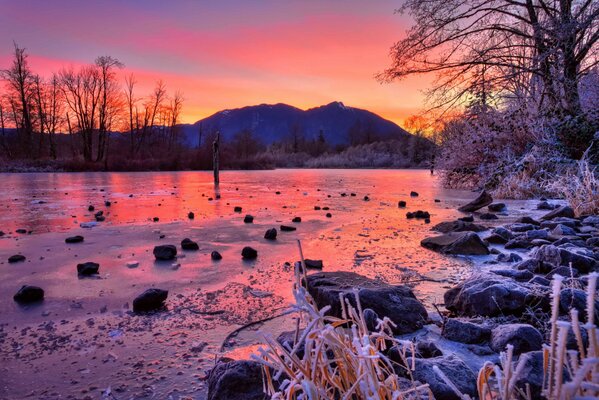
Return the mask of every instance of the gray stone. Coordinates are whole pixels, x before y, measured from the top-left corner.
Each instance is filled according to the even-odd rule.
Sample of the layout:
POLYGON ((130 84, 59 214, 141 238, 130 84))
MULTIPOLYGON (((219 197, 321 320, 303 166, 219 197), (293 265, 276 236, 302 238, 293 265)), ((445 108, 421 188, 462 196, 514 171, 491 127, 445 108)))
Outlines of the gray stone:
POLYGON ((505 324, 495 327, 491 332, 491 336, 490 347, 497 352, 505 351, 508 344, 513 345, 513 350, 515 355, 526 352, 540 350, 543 342, 543 336, 537 329, 530 325, 526 324, 505 324))
POLYGON ((152 288, 145 291, 133 300, 133 312, 144 312, 153 311, 158 309, 162 307, 164 303, 168 296, 168 291, 156 288, 152 288))
POLYGON ((457 209, 460 211, 463 212, 473 212, 491 204, 493 202, 493 198, 490 194, 483 190, 477 198, 471 202, 457 209))
POLYGON ((153 253, 157 261, 158 260, 173 260, 177 254, 177 250, 176 246, 172 245, 160 245, 154 247, 153 253))
POLYGON ((487 246, 476 233, 470 232, 456 232, 434 237, 427 238, 421 241, 421 245, 426 248, 443 253, 457 255, 485 255, 489 254, 489 250, 487 246))
POLYGON ((442 335, 446 339, 462 343, 470 344, 477 343, 481 343, 487 340, 490 336, 491 331, 487 328, 473 323, 456 319, 448 319, 443 326, 442 335))
MULTIPOLYGON (((460 400, 460 398, 433 369, 434 366, 438 367, 451 381, 458 389, 462 393, 475 397, 477 392, 476 385, 476 375, 462 360, 454 355, 432 358, 416 358, 413 360, 415 364, 415 369, 412 373, 414 379, 428 384, 436 399, 451 400, 460 400)), ((410 356, 407 361, 409 365, 413 362, 410 356)))
POLYGON ((573 209, 567 206, 562 206, 553 210, 541 217, 542 220, 550 220, 559 217, 574 218, 575 216, 573 209))

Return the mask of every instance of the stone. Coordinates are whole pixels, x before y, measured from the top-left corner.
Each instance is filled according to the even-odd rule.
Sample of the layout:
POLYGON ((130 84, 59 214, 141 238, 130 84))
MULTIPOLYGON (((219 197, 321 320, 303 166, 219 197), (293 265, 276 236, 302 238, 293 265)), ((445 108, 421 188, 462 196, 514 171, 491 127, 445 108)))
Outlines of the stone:
POLYGON ((183 250, 191 251, 195 251, 199 250, 199 246, 197 242, 190 240, 192 239, 186 238, 181 241, 181 246, 183 250))
POLYGON ((543 277, 539 276, 534 276, 533 278, 529 280, 529 283, 544 286, 549 286, 551 283, 551 281, 543 277))
POLYGON ((518 367, 514 368, 515 374, 513 378, 515 382, 515 386, 520 389, 525 394, 529 386, 532 397, 531 400, 538 400, 547 399, 542 394, 545 375, 544 368, 544 360, 543 351, 533 351, 521 355, 517 362, 518 367))
POLYGON ((500 262, 505 262, 510 263, 522 261, 522 257, 516 253, 511 253, 507 254, 503 253, 499 255, 498 254, 497 261, 500 262))
POLYGON ((508 344, 513 346, 514 355, 518 355, 525 352, 541 350, 543 342, 543 336, 537 329, 530 325, 526 324, 501 324, 491 330, 491 336, 490 347, 497 352, 505 351, 508 344))
POLYGON ((376 330, 379 318, 377 313, 373 310, 369 308, 365 309, 364 309, 363 313, 364 319, 366 323, 366 328, 367 328, 369 332, 375 332, 376 330))
POLYGON ((524 310, 526 306, 534 303, 537 299, 529 289, 513 281, 498 277, 484 276, 473 277, 448 290, 444 295, 444 301, 447 309, 460 315, 475 316, 518 315, 524 310))
POLYGON ((264 390, 262 365, 258 362, 246 360, 240 360, 238 361, 218 362, 210 372, 208 378, 208 389, 207 400, 266 400, 270 398, 263 390, 264 390))
POLYGON ((574 268, 572 268, 565 266, 559 266, 554 268, 544 276, 548 279, 553 279, 554 275, 559 275, 566 278, 571 277, 571 278, 575 278, 579 276, 579 272, 574 268))
POLYGON ((515 238, 508 241, 505 245, 505 249, 527 249, 532 247, 532 245, 530 241, 526 239, 522 238, 515 238))
POLYGON ((330 213, 326 213, 326 215, 324 215, 328 218, 331 218, 332 216, 332 214, 330 213))
POLYGON ((399 201, 398 203, 398 207, 401 208, 405 208, 407 204, 406 201, 399 201))
POLYGON ((160 246, 155 246, 153 250, 153 255, 155 256, 156 260, 172 260, 176 257, 177 253, 177 249, 176 246, 172 245, 158 245, 160 246))
MULTIPOLYGON (((560 314, 568 315, 571 309, 576 309, 579 313, 579 319, 582 323, 587 322, 587 294, 584 290, 569 288, 561 289, 559 302, 560 314)), ((595 302, 594 309, 595 313, 594 320, 595 325, 599 320, 599 298, 595 302)))
POLYGON ((256 259, 258 255, 258 254, 257 250, 256 250, 251 247, 247 246, 243 248, 241 254, 243 259, 248 260, 256 259))
POLYGON ((514 270, 510 269, 508 270, 492 270, 491 273, 502 276, 508 277, 513 279, 517 281, 526 282, 530 280, 534 276, 533 273, 527 270, 514 270))
POLYGON ((99 264, 94 262, 84 262, 86 263, 81 263, 77 264, 77 269, 78 275, 82 276, 86 276, 95 275, 99 274, 99 264))
POLYGON ((26 258, 25 256, 20 254, 15 254, 17 255, 13 255, 8 258, 8 262, 11 263, 23 262, 27 259, 26 258))
POLYGON ((485 327, 469 322, 456 319, 448 319, 445 323, 441 335, 443 337, 449 340, 467 344, 482 343, 489 339, 491 332, 491 330, 485 327))
POLYGON ((543 245, 532 252, 532 257, 540 261, 558 266, 567 266, 571 265, 582 273, 587 273, 597 268, 598 263, 594 256, 593 252, 587 249, 574 246, 566 247, 551 245, 543 245))
POLYGON ((69 243, 70 244, 75 243, 79 243, 84 241, 84 237, 79 235, 75 236, 68 237, 65 239, 65 243, 69 243))
POLYGON ((240 206, 235 206, 234 208, 234 212, 239 213, 243 212, 242 211, 242 207, 240 206))
POLYGON ((23 285, 19 290, 13 297, 14 301, 21 304, 26 304, 38 302, 42 301, 44 298, 44 290, 37 286, 23 285))
POLYGON ((212 251, 211 254, 211 259, 217 261, 222 259, 222 255, 217 251, 212 251))
POLYGON ((538 203, 536 208, 539 210, 552 210, 559 206, 557 206, 546 201, 541 201, 543 202, 538 203))
POLYGON ((418 197, 419 195, 417 192, 413 191, 411 191, 410 196, 413 197, 418 197))
POLYGON ((298 223, 302 222, 302 221, 301 217, 294 217, 292 220, 293 223, 298 223))
POLYGON ((152 288, 145 291, 133 300, 133 312, 147 312, 156 310, 162 308, 168 296, 168 291, 156 288, 152 288))
POLYGON ((433 367, 437 367, 446 375, 462 394, 467 394, 473 398, 477 395, 476 380, 476 375, 461 359, 454 355, 430 358, 414 358, 410 357, 407 359, 408 365, 415 364, 415 368, 412 375, 415 380, 422 382, 426 382, 436 399, 451 400, 461 400, 460 398, 446 382, 435 372, 433 367))
POLYGON ((318 269, 322 270, 323 268, 323 262, 322 260, 306 259, 304 261, 306 268, 311 269, 318 269))
POLYGON ((537 229, 535 228, 537 227, 533 224, 527 223, 515 223, 508 226, 509 230, 513 232, 518 232, 516 233, 524 232, 537 229))
POLYGON ((505 211, 507 208, 508 207, 504 204, 506 203, 493 203, 488 206, 488 210, 492 212, 498 212, 505 211))
POLYGON ((541 229, 534 229, 525 232, 526 236, 527 239, 531 240, 542 239, 546 239, 549 237, 549 233, 547 230, 541 229))
POLYGON ((541 224, 530 216, 523 216, 513 221, 516 223, 529 224, 533 225, 538 226, 541 224))
POLYGON ((195 218, 195 214, 193 212, 189 212, 188 215, 188 219, 194 220, 193 219, 195 218))
POLYGON ((457 232, 471 231, 472 232, 480 232, 484 231, 488 229, 487 227, 475 224, 470 222, 466 222, 461 220, 451 221, 442 222, 432 227, 432 230, 437 231, 442 233, 457 232))
POLYGON ((431 250, 447 254, 460 255, 489 255, 489 250, 487 246, 476 233, 470 232, 454 232, 438 236, 427 238, 421 241, 422 246, 431 250))
POLYGON ((585 217, 582 221, 582 224, 586 225, 590 225, 594 226, 599 225, 599 216, 592 215, 592 216, 585 217))
POLYGON ((496 215, 492 213, 484 213, 478 216, 482 220, 494 220, 498 219, 497 215, 496 215))
POLYGON ((245 215, 244 219, 244 223, 253 223, 254 219, 254 217, 253 216, 248 214, 249 215, 245 215))
POLYGON ((270 229, 269 229, 265 232, 264 239, 271 240, 276 240, 277 236, 277 232, 276 228, 272 228, 270 229))
POLYGON ((567 206, 560 206, 541 217, 542 220, 551 220, 559 217, 574 218, 575 218, 575 215, 574 211, 571 207, 567 206))
POLYGON ((483 190, 477 198, 471 202, 461 207, 457 209, 462 212, 473 212, 491 204, 493 200, 492 196, 483 190))
POLYGON ((417 300, 410 288, 406 286, 392 285, 365 277, 351 272, 321 272, 307 276, 308 290, 314 299, 319 309, 330 305, 329 315, 341 317, 341 305, 339 295, 342 294, 355 307, 354 289, 357 290, 360 300, 363 309, 370 308, 381 318, 387 317, 397 325, 393 329, 395 334, 411 333, 421 328, 428 319, 428 314, 421 302, 417 300))
POLYGON ((558 224, 555 228, 552 229, 551 234, 554 236, 575 236, 577 233, 574 229, 568 226, 562 224, 558 224))
MULTIPOLYGON (((277 338, 277 342, 281 344, 283 347, 289 351, 291 351, 297 346, 295 341, 296 337, 296 331, 285 331, 280 334, 277 338)), ((302 341, 297 347, 295 354, 301 359, 304 355, 305 345, 305 341, 302 341)), ((298 339, 302 336, 302 331, 300 330, 298 335, 298 339)))
POLYGON ((282 225, 280 225, 280 230, 284 232, 287 232, 296 231, 297 228, 292 226, 282 225))

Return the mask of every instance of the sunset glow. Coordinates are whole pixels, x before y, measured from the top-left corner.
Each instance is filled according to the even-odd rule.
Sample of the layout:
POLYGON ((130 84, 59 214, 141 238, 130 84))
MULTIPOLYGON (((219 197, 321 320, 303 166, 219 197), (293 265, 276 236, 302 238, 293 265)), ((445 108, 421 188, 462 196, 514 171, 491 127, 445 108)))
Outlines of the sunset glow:
POLYGON ((0 2, 0 67, 5 68, 10 62, 13 40, 27 49, 33 70, 43 75, 58 71, 61 67, 92 62, 98 55, 110 55, 125 63, 127 73, 134 73, 143 92, 149 91, 157 79, 165 81, 170 92, 181 90, 186 98, 181 122, 194 122, 219 110, 263 103, 286 103, 304 109, 339 100, 354 107, 368 109, 400 124, 408 117, 421 109, 423 100, 422 90, 427 85, 422 77, 391 84, 380 84, 373 76, 389 65, 388 50, 394 42, 402 38, 409 23, 408 18, 393 13, 399 2, 388 0, 374 2, 352 1, 222 1, 218 2, 180 1, 176 7, 165 1, 116 1, 90 2, 58 0, 49 2, 43 1, 0 2))

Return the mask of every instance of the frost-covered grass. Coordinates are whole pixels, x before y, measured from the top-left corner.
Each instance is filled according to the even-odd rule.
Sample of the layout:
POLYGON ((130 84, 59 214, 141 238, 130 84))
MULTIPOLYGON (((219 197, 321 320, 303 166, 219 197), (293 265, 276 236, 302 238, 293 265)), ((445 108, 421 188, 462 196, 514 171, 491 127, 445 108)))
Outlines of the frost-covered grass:
POLYGON ((577 215, 590 215, 599 213, 599 180, 596 173, 596 167, 591 166, 586 156, 577 163, 575 171, 567 173, 555 181, 548 184, 549 188, 555 191, 566 199, 577 215))

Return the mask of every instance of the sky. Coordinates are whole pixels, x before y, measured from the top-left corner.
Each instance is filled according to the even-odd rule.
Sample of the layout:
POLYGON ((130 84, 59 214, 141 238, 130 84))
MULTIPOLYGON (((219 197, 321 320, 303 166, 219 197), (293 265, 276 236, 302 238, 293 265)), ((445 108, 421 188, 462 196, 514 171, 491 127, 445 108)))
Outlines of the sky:
POLYGON ((430 81, 429 77, 416 77, 390 84, 382 84, 373 77, 390 64, 389 50, 393 43, 402 38, 410 24, 409 17, 393 13, 402 0, 221 0, 215 1, 167 0, 76 0, 0 0, 0 69, 8 67, 14 41, 28 50, 31 68, 44 77, 65 67, 91 63, 98 55, 114 56, 126 65, 122 75, 133 73, 138 83, 138 95, 147 94, 159 78, 165 82, 170 93, 180 90, 185 98, 182 122, 194 122, 221 110, 265 103, 285 103, 305 109, 340 100, 349 106, 367 109, 401 125, 406 118, 422 111, 424 96, 422 92, 430 81))

